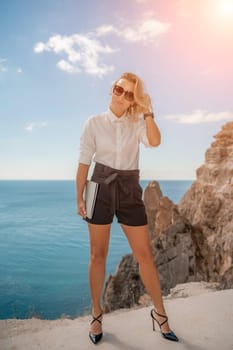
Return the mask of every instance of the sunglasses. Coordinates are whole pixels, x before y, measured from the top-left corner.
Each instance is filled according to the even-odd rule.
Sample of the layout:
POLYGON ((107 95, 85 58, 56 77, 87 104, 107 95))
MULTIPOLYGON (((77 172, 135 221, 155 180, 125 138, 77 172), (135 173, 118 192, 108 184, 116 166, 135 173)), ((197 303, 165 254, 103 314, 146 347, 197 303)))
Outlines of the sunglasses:
POLYGON ((120 95, 124 94, 124 97, 127 101, 132 102, 134 99, 134 94, 133 92, 124 90, 124 88, 118 85, 114 85, 113 89, 113 93, 117 96, 122 96, 120 95))

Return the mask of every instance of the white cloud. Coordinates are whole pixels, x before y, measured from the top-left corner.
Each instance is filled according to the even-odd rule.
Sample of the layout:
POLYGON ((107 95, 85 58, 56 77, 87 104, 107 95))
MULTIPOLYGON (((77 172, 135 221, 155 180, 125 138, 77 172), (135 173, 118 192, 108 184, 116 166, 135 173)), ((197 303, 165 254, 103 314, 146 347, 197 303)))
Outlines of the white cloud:
POLYGON ((158 38, 163 34, 167 32, 171 24, 167 23, 163 23, 156 20, 152 18, 148 18, 147 20, 143 21, 140 23, 134 28, 127 27, 122 31, 121 36, 127 41, 138 41, 149 42, 153 41, 158 38))
POLYGON ((34 52, 39 53, 43 52, 46 48, 46 45, 44 43, 40 42, 36 44, 34 48, 34 52))
POLYGON ((104 25, 97 27, 95 31, 95 35, 98 36, 103 36, 108 34, 115 33, 117 34, 118 32, 118 30, 111 25, 104 25))
POLYGON ((233 120, 233 112, 228 112, 230 111, 224 112, 217 112, 219 113, 210 112, 203 110, 196 110, 190 114, 184 114, 170 115, 163 117, 168 120, 173 120, 179 123, 184 124, 196 124, 207 123, 211 123, 223 120, 233 120))
POLYGON ((1 59, 0 57, 0 72, 7 72, 8 70, 5 65, 5 62, 8 60, 4 59, 1 59))
POLYGON ((68 62, 69 61, 64 60, 61 60, 57 63, 57 67, 69 73, 75 73, 80 72, 80 69, 77 67, 76 67, 68 62))
POLYGON ((32 123, 28 123, 25 127, 25 130, 30 132, 34 130, 34 129, 38 129, 43 128, 48 126, 48 123, 47 122, 43 122, 39 123, 31 122, 32 123))
POLYGON ((57 63, 58 68, 69 73, 79 73, 83 71, 88 74, 96 75, 100 77, 114 70, 114 65, 107 65, 101 62, 102 56, 114 53, 118 50, 111 47, 111 46, 104 44, 100 41, 103 36, 114 35, 128 42, 134 43, 140 41, 145 43, 154 41, 169 30, 170 24, 158 21, 154 16, 153 13, 146 13, 140 21, 131 23, 131 26, 124 26, 120 28, 117 28, 112 25, 106 24, 98 27, 94 30, 85 34, 75 34, 68 36, 63 36, 59 34, 54 35, 46 42, 39 42, 35 45, 34 50, 35 53, 41 53, 46 51, 61 55, 66 55, 65 59, 61 59, 57 63))
POLYGON ((148 13, 143 16, 142 20, 136 22, 130 26, 126 26, 121 28, 116 28, 111 25, 105 25, 98 27, 95 31, 96 36, 103 36, 109 34, 115 34, 120 37, 129 42, 137 42, 141 41, 146 42, 150 42, 155 40, 159 38, 168 31, 171 24, 169 23, 162 22, 158 20, 154 17, 153 13, 148 13))
POLYGON ((103 76, 114 68, 111 66, 107 66, 99 62, 100 60, 100 54, 109 54, 115 52, 110 46, 101 44, 99 41, 94 38, 92 38, 88 35, 75 34, 70 36, 62 36, 58 34, 48 38, 50 39, 45 43, 38 42, 34 48, 34 52, 39 53, 45 51, 51 51, 57 54, 67 54, 67 60, 60 60, 57 64, 58 68, 71 73, 77 73, 83 71, 89 74, 94 74, 99 76, 103 76))
MULTIPOLYGON (((0 73, 3 72, 8 72, 9 70, 6 66, 7 59, 3 58, 0 58, 0 73)), ((19 66, 16 70, 16 67, 13 69, 12 68, 11 66, 11 70, 15 70, 14 71, 14 72, 16 71, 18 73, 22 73, 22 70, 19 66)))

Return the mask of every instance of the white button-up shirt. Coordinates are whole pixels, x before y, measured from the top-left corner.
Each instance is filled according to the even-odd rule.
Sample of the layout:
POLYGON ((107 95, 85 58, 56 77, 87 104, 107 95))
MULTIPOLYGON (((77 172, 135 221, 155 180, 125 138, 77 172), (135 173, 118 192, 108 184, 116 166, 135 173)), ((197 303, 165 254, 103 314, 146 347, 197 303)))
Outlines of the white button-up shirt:
POLYGON ((123 170, 131 170, 138 169, 139 165, 139 144, 142 143, 147 147, 151 147, 146 134, 146 125, 142 114, 140 115, 138 121, 134 122, 125 113, 121 118, 116 117, 112 111, 109 108, 107 112, 91 117, 86 120, 80 141, 80 151, 79 162, 85 164, 90 165, 92 160, 116 169, 123 170))

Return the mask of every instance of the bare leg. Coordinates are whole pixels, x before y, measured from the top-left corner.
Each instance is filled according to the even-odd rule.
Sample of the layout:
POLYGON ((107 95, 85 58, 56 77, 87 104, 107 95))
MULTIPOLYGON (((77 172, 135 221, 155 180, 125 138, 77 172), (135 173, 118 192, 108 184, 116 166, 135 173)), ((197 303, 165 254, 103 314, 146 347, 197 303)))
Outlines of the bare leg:
MULTIPOLYGON (((154 263, 153 258, 150 242, 148 226, 129 226, 121 224, 122 228, 127 238, 132 249, 133 253, 139 264, 140 275, 145 286, 147 290, 151 297, 157 312, 161 314, 166 315, 165 308, 164 308, 161 290, 159 278, 158 274, 157 269, 154 263)), ((167 321, 162 327, 162 331, 166 333, 171 331, 170 330, 169 326, 167 321)), ((164 321, 164 318, 157 316, 156 317, 160 323, 164 321)))
MULTIPOLYGON (((92 302, 92 314, 96 317, 102 313, 101 300, 102 292, 104 283, 105 275, 106 258, 107 256, 109 243, 110 233, 110 229, 111 225, 100 225, 88 224, 90 243, 90 250, 89 273, 89 278, 90 290, 92 302)), ((98 321, 91 324, 91 330, 90 330, 93 334, 97 334, 101 332, 101 325, 98 321)))

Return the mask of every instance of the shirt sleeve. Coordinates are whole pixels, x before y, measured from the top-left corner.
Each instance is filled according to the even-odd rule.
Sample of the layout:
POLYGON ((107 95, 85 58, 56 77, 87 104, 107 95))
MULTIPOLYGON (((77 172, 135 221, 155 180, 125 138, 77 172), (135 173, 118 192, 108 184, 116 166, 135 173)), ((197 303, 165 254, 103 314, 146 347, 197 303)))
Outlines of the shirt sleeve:
POLYGON ((139 123, 138 130, 138 136, 139 142, 144 144, 146 148, 147 147, 152 147, 149 142, 148 138, 147 137, 146 128, 146 124, 143 118, 144 117, 141 117, 138 122, 139 123))
POLYGON ((94 130, 92 123, 92 118, 88 118, 84 124, 83 130, 80 139, 80 144, 79 163, 90 165, 92 161, 92 159, 96 149, 95 137, 94 130))

